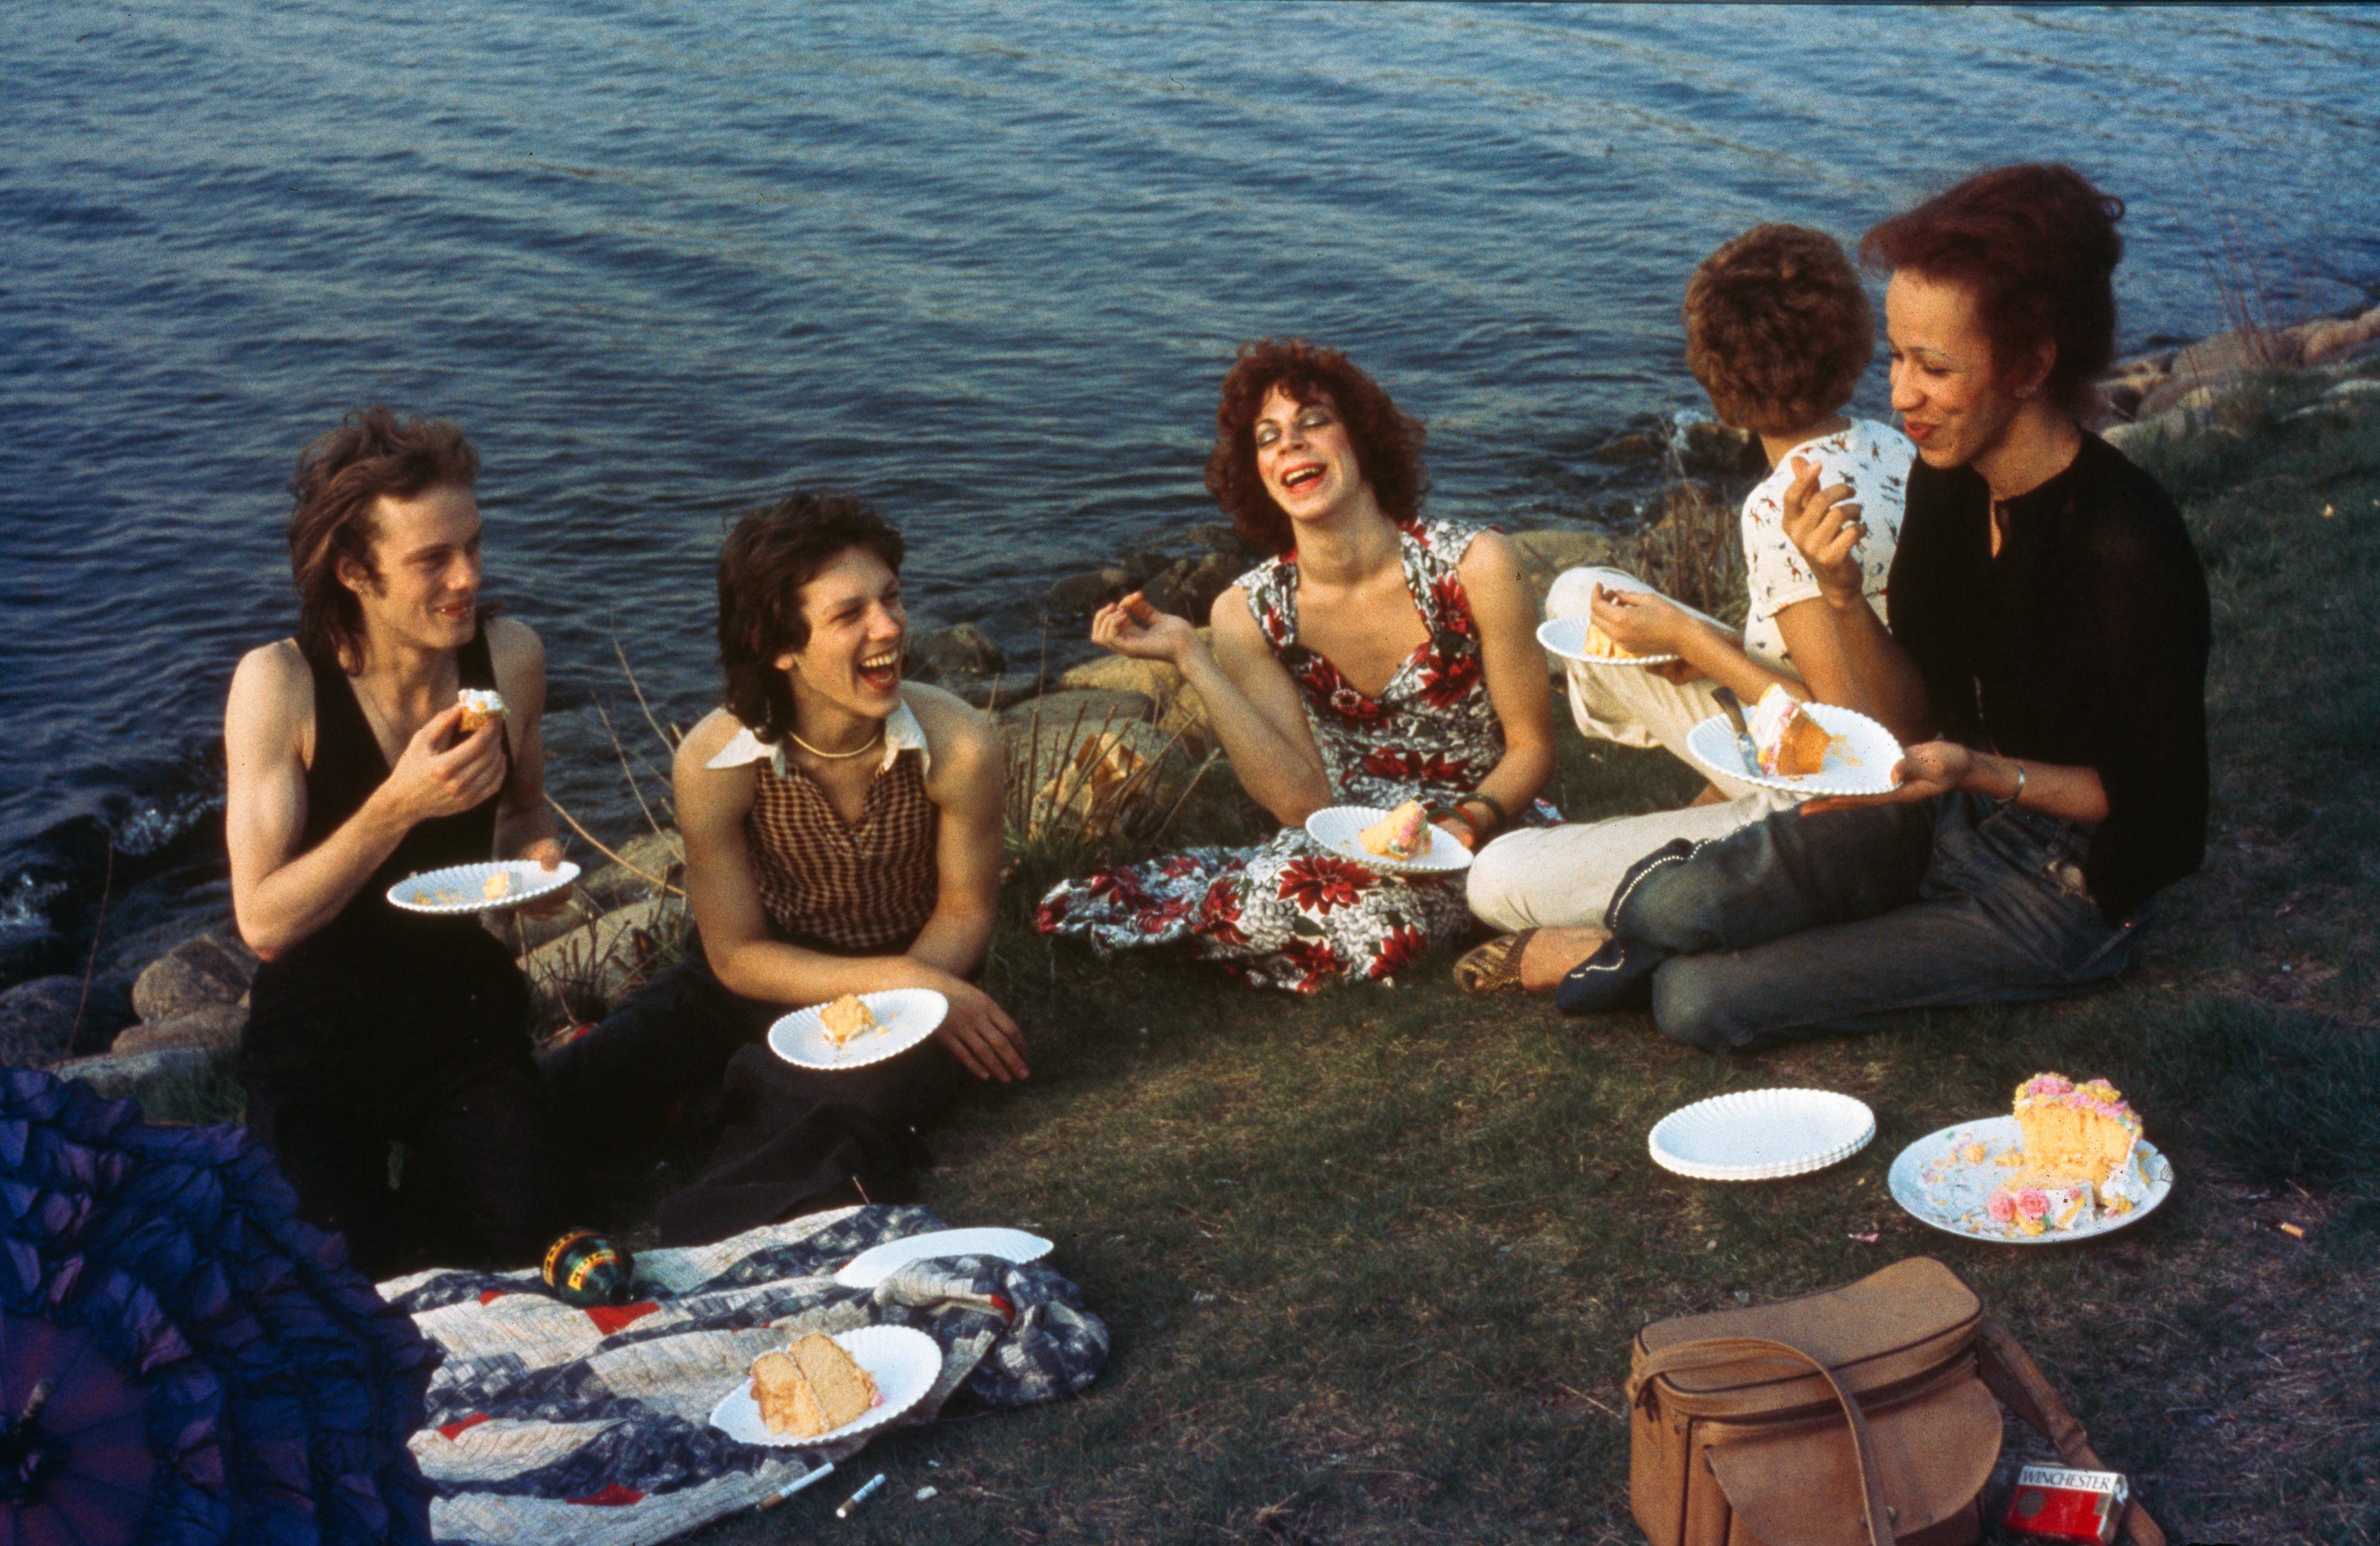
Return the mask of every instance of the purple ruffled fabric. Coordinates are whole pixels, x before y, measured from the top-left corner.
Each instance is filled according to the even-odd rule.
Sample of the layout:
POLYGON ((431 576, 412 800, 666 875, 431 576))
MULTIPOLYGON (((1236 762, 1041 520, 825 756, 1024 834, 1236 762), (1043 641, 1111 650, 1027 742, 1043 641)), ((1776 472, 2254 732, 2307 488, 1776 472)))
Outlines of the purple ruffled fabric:
POLYGON ((439 1353, 348 1264, 342 1242, 297 1220, 295 1197, 265 1151, 240 1127, 156 1127, 141 1123, 138 1107, 31 1070, 6 1070, 0 1077, 0 1416, 13 1417, 45 1373, 58 1387, 42 1426, 68 1440, 68 1460, 35 1502, 16 1508, 17 1540, 38 1540, 51 1524, 138 1520, 55 1539, 128 1539, 166 1546, 337 1546, 429 1542, 428 1488, 407 1449, 439 1353), (141 1467, 121 1440, 136 1430, 146 1438, 147 1479, 132 1487, 141 1467))

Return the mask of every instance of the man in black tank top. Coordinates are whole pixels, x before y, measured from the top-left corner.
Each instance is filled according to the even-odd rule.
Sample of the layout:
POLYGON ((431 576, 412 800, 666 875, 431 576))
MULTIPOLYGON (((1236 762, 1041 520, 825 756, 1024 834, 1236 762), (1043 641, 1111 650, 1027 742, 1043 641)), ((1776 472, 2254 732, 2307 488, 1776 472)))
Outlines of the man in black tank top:
POLYGON ((250 651, 236 671, 226 713, 226 823, 235 912, 242 936, 261 958, 239 1064, 250 1127, 273 1149, 309 1221, 344 1234, 356 1264, 380 1278, 428 1252, 515 1267, 531 1262, 557 1229, 547 1105, 527 1036, 528 988, 507 950, 470 918, 401 913, 385 900, 391 884, 419 870, 504 857, 556 864, 562 856, 541 793, 542 650, 524 625, 484 617, 479 604, 480 522, 472 492, 478 455, 455 426, 372 408, 354 413, 299 458, 288 538, 302 614, 298 637, 250 651), (457 693, 468 688, 500 691, 504 713, 465 735, 457 693), (392 1144, 405 1144, 402 1190, 391 1189, 392 1144))

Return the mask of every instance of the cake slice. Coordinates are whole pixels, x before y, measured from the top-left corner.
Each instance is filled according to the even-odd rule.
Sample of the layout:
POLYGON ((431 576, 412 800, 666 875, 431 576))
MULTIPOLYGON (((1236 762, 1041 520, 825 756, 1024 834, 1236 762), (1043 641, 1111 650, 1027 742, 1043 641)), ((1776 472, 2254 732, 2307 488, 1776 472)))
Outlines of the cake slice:
POLYGON ((785 1350, 765 1353, 751 1366, 752 1395, 770 1432, 796 1438, 814 1437, 849 1423, 881 1400, 873 1378, 829 1337, 814 1333, 806 1334, 785 1350))
POLYGON ((1369 853, 1399 860, 1410 860, 1427 853, 1432 844, 1427 814, 1419 801, 1408 800, 1389 813, 1387 817, 1358 834, 1358 844, 1369 853))
POLYGON ((2031 1235, 2074 1228, 2104 1211, 2121 1215, 2137 1204, 2142 1191, 2133 1162, 2141 1138, 2141 1121, 2118 1090, 2102 1079, 2077 1085, 2055 1072, 2045 1072, 2017 1087, 2012 1109, 2021 1135, 2018 1170, 1987 1199, 1986 1207, 1993 1219, 2031 1235))
POLYGON ((1606 659, 1636 659, 1635 653, 1616 643, 1597 624, 1591 623, 1586 632, 1582 651, 1585 656, 1606 659))
POLYGON ((1766 689, 1748 720, 1762 771, 1776 776, 1803 776, 1822 772, 1827 753, 1835 739, 1805 712, 1800 702, 1774 682, 1766 689))
POLYGON ((831 1045, 839 1049, 859 1035, 874 1029, 879 1023, 865 1002, 855 994, 846 993, 828 1004, 820 1012, 821 1033, 831 1045))
POLYGON ((476 733, 481 727, 504 714, 505 709, 500 694, 492 689, 461 688, 457 696, 462 712, 458 730, 459 734, 467 736, 476 733))

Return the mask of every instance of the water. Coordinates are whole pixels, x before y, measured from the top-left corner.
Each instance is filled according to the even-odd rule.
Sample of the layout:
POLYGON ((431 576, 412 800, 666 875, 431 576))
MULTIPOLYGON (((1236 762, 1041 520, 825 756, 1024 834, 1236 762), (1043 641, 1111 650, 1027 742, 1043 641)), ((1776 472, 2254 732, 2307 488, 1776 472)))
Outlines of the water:
POLYGON ((666 719, 691 724, 711 690, 710 568, 724 517, 797 481, 860 491, 907 530, 912 603, 923 624, 977 620, 1028 658, 1048 579, 1212 510, 1199 486, 1216 382, 1240 339, 1294 331, 1343 346, 1430 423, 1435 509, 1524 526, 1624 519, 1630 486, 1587 454, 1631 419, 1700 403, 1682 363, 1675 307, 1694 262, 1756 219, 1792 218, 1846 236, 1973 168, 2006 159, 2067 158, 2133 201, 2119 290, 2128 343, 2226 326, 2216 273, 2257 271, 2287 307, 2331 310, 2380 274, 2373 10, 2007 11, 835 5, 670 7, 494 0, 466 9, 253 1, 158 6, 45 3, 14 9, 0 63, 0 980, 81 966, 104 887, 110 931, 164 926, 220 908, 220 703, 241 650, 288 631, 284 484, 298 449, 348 406, 378 398, 456 418, 481 446, 491 590, 543 634, 552 664, 552 786, 611 837, 638 824, 596 706, 650 746, 613 654, 616 639, 666 719))

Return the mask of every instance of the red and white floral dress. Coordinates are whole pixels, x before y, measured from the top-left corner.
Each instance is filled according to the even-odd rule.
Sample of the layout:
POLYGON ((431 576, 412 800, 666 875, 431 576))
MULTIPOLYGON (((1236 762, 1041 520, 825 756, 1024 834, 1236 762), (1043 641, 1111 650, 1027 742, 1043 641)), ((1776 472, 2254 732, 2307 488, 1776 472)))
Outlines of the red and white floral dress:
MULTIPOLYGON (((1387 979, 1469 926, 1462 875, 1394 878, 1333 855, 1294 827, 1253 849, 1198 848, 1060 883, 1041 900, 1037 920, 1043 932, 1085 937, 1101 955, 1117 948, 1182 943, 1251 983, 1308 992, 1335 979, 1387 979)), ((1504 756, 1505 737, 1484 685, 1477 629, 1456 567, 1481 528, 1436 522, 1402 528, 1402 574, 1431 637, 1402 663, 1377 699, 1358 691, 1327 658, 1297 644, 1295 554, 1273 559, 1235 581, 1272 649, 1297 685, 1332 787, 1342 803, 1391 809, 1408 799, 1447 803, 1476 787, 1504 756)), ((1515 817, 1525 825, 1551 825, 1560 818, 1540 799, 1515 817)))

